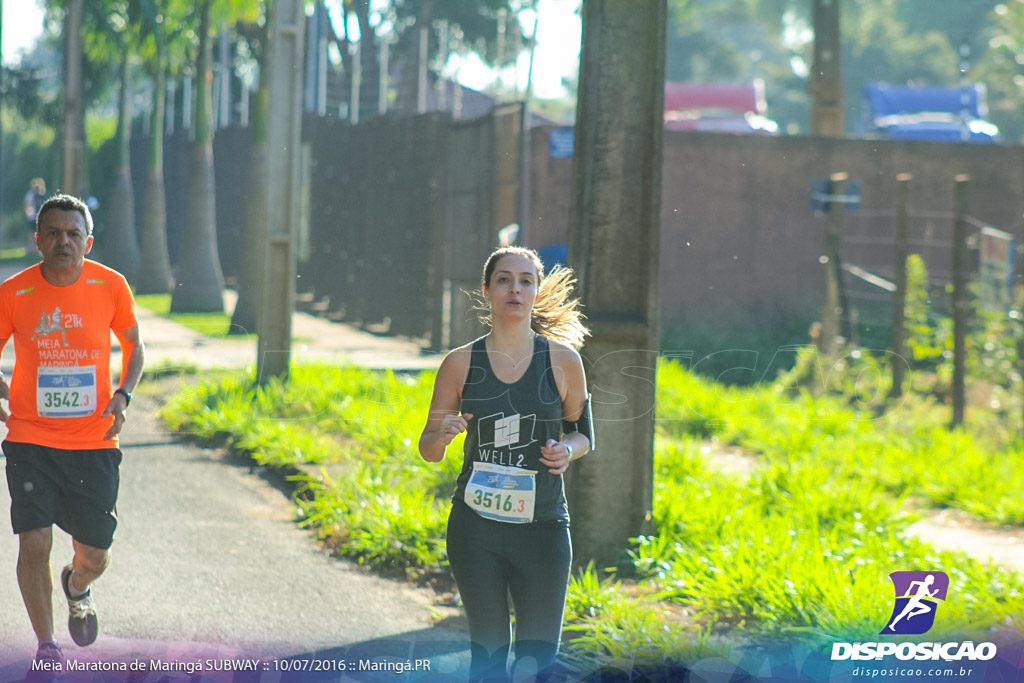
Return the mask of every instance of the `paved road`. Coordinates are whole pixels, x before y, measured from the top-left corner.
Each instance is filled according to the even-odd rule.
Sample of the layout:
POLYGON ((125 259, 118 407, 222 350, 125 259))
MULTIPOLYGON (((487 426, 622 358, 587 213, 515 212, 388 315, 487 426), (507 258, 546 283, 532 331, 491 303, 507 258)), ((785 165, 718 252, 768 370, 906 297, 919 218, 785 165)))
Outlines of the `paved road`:
MULTIPOLYGON (((348 562, 332 557, 295 523, 295 510, 276 483, 214 449, 204 449, 170 435, 155 418, 156 402, 140 393, 133 405, 123 440, 122 488, 119 503, 120 526, 115 544, 113 565, 94 587, 101 618, 101 636, 91 648, 75 648, 66 633, 66 606, 58 588, 53 599, 58 636, 70 660, 118 667, 148 664, 155 659, 171 665, 171 680, 189 680, 189 667, 203 666, 204 680, 231 680, 233 673, 210 671, 211 662, 259 659, 259 671, 244 680, 282 680, 278 661, 294 661, 298 667, 358 668, 360 659, 384 663, 385 673, 357 672, 359 680, 438 680, 466 677, 468 645, 460 617, 451 617, 438 626, 434 592, 376 576, 348 562), (414 665, 423 658, 419 671, 396 677, 394 669, 414 665)), ((320 360, 409 369, 437 366, 437 357, 422 356, 411 342, 376 337, 342 325, 297 314, 295 360, 320 360)), ((207 339, 142 311, 141 324, 151 366, 184 361, 204 367, 236 366, 254 362, 255 343, 207 339)), ((0 529, 0 683, 22 680, 35 645, 17 588, 15 575, 16 537, 0 529)), ((71 556, 70 540, 57 530, 52 570, 56 575, 71 556)), ((336 680, 343 674, 303 675, 302 680, 336 680)), ((7 348, 2 365, 11 367, 11 348, 7 348)), ((6 510, 0 523, 9 530, 6 510)))
MULTIPOLYGON (((402 662, 432 656, 432 673, 459 671, 467 665, 466 643, 456 618, 454 628, 434 626, 433 592, 372 575, 350 563, 330 557, 308 533, 295 526, 293 506, 273 482, 215 449, 205 449, 175 440, 153 418, 154 401, 139 395, 123 445, 122 490, 119 507, 120 523, 112 566, 94 587, 102 618, 100 639, 90 648, 77 648, 69 642, 64 625, 66 609, 62 596, 54 595, 59 637, 69 658, 84 661, 191 660, 290 657, 306 660, 322 655, 335 660, 349 649, 386 651, 402 662)), ((0 682, 20 680, 35 644, 15 584, 16 539, 2 532, 0 542, 0 622, 0 682)), ((70 556, 70 542, 59 530, 52 562, 55 575, 70 556)))

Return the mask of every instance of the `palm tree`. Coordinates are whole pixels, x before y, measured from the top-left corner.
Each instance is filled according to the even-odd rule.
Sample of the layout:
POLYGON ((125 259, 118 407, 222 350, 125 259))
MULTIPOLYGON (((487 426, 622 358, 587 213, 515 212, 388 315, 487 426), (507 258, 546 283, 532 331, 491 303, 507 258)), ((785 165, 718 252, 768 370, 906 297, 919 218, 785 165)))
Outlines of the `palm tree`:
MULTIPOLYGON (((83 105, 86 100, 94 101, 105 89, 106 76, 94 77, 103 73, 116 64, 119 80, 118 121, 115 139, 117 156, 109 211, 102 238, 102 259, 133 282, 139 266, 139 249, 135 226, 134 199, 130 163, 129 146, 131 113, 129 101, 131 66, 139 35, 137 27, 138 0, 105 0, 101 2, 93 2, 74 11, 69 7, 65 20, 77 23, 80 42, 92 68, 91 87, 92 93, 87 95, 81 84, 69 85, 68 91, 77 90, 83 105)), ((64 190, 79 193, 88 186, 85 176, 87 165, 83 161, 74 161, 73 157, 66 160, 65 172, 75 174, 64 179, 64 190)), ((82 149, 82 136, 76 141, 69 141, 64 148, 68 151, 82 149)), ((68 76, 82 73, 81 69, 71 68, 72 55, 68 55, 68 76)), ((65 40, 70 52, 72 42, 70 33, 65 40)), ((66 130, 82 129, 76 122, 66 130)))
POLYGON ((211 13, 214 0, 202 0, 199 5, 199 43, 196 74, 197 87, 195 121, 195 137, 190 168, 190 184, 183 238, 183 248, 189 256, 180 259, 170 309, 175 312, 218 312, 224 310, 223 298, 224 280, 220 264, 216 237, 215 194, 211 100, 211 13))
POLYGON ((166 68, 161 57, 157 56, 155 64, 149 146, 142 225, 141 267, 136 282, 136 291, 141 294, 170 293, 174 287, 167 242, 166 195, 163 167, 163 118, 165 79, 166 68))
POLYGON ((135 221, 134 191, 132 181, 129 147, 130 133, 130 107, 128 99, 130 84, 130 54, 123 36, 121 42, 122 52, 120 68, 121 80, 118 107, 117 148, 118 154, 104 249, 105 260, 108 265, 123 274, 132 285, 136 282, 140 261, 140 254, 135 221))
MULTIPOLYGON (((250 333, 256 330, 263 258, 263 247, 267 229, 267 215, 262 201, 248 201, 246 205, 242 267, 239 272, 238 298, 232 316, 230 329, 234 333, 250 333)), ((260 81, 253 110, 248 176, 248 197, 259 198, 266 196, 266 153, 269 106, 269 89, 266 77, 265 61, 267 53, 266 46, 270 21, 268 16, 264 22, 258 40, 258 52, 260 81)))
POLYGON ((166 195, 163 168, 163 144, 164 112, 167 63, 167 42, 164 27, 168 24, 167 17, 158 13, 154 0, 142 0, 146 26, 153 39, 153 52, 149 62, 153 79, 149 147, 142 228, 141 264, 136 283, 136 292, 142 294, 158 294, 172 292, 173 280, 167 242, 166 217, 166 195))

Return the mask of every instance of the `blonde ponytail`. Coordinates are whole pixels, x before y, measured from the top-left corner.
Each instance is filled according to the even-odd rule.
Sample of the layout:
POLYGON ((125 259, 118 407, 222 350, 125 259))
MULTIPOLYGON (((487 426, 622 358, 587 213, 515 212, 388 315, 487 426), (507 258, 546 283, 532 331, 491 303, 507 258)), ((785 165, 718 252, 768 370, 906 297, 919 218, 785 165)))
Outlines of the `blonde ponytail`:
POLYGON ((582 347, 589 330, 582 323, 584 316, 579 309, 579 300, 571 297, 577 281, 572 270, 561 266, 556 266, 551 273, 541 279, 533 311, 532 329, 540 335, 566 344, 578 350, 582 347))

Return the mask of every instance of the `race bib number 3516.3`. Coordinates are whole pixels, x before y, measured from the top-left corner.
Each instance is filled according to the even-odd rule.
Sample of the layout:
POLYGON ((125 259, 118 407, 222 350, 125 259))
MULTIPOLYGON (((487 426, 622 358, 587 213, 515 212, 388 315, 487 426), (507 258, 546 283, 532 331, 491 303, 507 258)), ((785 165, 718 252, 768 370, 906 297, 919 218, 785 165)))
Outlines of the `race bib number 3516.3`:
POLYGON ((535 471, 481 462, 474 462, 472 472, 466 486, 464 499, 465 503, 483 517, 503 522, 514 523, 527 523, 533 520, 536 490, 535 471))
POLYGON ((84 367, 40 367, 38 371, 37 392, 37 412, 40 417, 63 418, 88 416, 95 412, 97 400, 96 366, 86 366, 84 367))

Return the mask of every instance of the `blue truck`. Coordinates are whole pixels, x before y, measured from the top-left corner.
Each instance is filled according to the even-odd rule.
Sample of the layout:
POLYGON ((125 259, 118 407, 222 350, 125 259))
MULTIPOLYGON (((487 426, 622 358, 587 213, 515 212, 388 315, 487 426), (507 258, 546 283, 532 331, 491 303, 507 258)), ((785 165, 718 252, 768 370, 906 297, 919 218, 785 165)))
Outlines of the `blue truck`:
POLYGON ((926 87, 904 86, 882 83, 870 83, 864 86, 860 131, 865 137, 946 142, 963 142, 991 144, 999 141, 998 127, 986 120, 988 111, 984 84, 973 84, 963 87, 926 87))

